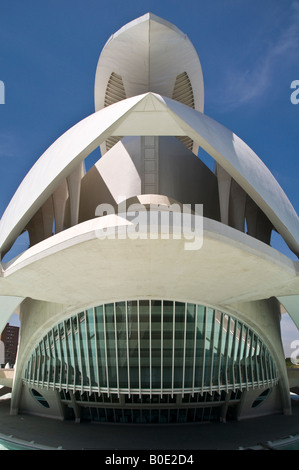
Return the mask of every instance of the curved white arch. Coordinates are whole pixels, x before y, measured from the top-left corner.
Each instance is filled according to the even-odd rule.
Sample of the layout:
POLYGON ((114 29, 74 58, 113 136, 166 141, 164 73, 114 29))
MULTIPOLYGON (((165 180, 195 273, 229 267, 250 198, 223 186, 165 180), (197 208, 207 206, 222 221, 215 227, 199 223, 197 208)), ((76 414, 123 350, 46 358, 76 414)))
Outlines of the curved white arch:
POLYGON ((43 154, 24 179, 7 208, 0 222, 0 248, 2 252, 9 247, 37 210, 66 176, 95 148, 110 135, 186 135, 190 137, 206 150, 243 188, 265 213, 293 251, 299 256, 299 219, 289 200, 274 177, 260 159, 242 140, 229 130, 209 117, 176 101, 151 93, 147 93, 140 96, 129 98, 101 110, 78 123, 64 134, 43 154))

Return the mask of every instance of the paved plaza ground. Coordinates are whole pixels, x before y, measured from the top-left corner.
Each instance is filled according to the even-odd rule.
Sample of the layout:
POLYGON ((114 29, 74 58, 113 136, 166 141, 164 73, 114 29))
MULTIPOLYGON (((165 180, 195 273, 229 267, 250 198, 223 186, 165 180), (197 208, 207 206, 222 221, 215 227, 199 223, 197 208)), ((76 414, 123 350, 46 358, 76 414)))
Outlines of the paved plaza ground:
POLYGON ((274 441, 290 435, 299 434, 299 401, 293 401, 293 412, 292 416, 276 415, 236 422, 197 424, 163 425, 131 425, 76 423, 72 421, 60 421, 28 415, 21 415, 11 416, 9 412, 10 400, 0 400, 0 434, 7 436, 14 436, 9 439, 18 439, 53 448, 61 448, 67 450, 85 450, 89 449, 108 450, 186 450, 190 449, 197 450, 237 450, 241 447, 246 448, 270 441, 274 441))

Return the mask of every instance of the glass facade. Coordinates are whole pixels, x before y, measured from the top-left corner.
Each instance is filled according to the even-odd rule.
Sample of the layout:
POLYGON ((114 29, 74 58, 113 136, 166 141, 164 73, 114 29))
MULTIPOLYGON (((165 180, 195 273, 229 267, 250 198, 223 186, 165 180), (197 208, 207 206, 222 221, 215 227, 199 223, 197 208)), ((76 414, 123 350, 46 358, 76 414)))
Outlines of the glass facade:
POLYGON ((23 381, 31 387, 45 387, 81 395, 86 391, 89 395, 126 397, 128 401, 133 396, 149 396, 152 401, 155 396, 173 398, 176 394, 185 397, 203 396, 207 392, 211 395, 239 391, 246 389, 271 387, 278 382, 278 374, 274 361, 265 345, 253 330, 236 318, 212 308, 196 304, 162 300, 133 300, 100 305, 77 314, 61 322, 48 331, 35 348, 24 370, 23 381))

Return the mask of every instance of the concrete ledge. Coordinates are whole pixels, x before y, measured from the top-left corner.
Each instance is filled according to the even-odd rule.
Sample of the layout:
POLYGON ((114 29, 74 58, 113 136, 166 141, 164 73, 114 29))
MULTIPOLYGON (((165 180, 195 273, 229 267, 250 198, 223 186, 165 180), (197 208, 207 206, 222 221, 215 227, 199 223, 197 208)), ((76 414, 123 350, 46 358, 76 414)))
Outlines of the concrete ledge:
MULTIPOLYGON (((11 390, 13 385, 14 373, 15 372, 14 369, 0 369, 0 385, 1 385, 10 389, 11 390)), ((3 394, 1 389, 0 394, 1 395, 3 394)), ((5 392, 8 393, 10 392, 5 392)))

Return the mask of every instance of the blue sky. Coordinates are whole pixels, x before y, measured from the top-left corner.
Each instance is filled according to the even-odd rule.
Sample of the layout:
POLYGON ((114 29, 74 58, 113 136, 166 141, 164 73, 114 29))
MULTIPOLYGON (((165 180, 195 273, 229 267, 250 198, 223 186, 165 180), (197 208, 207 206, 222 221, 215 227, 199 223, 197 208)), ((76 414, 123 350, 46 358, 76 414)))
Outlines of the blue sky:
MULTIPOLYGON (((0 0, 0 80, 5 84, 5 104, 0 104, 0 217, 27 172, 48 146, 70 127, 94 111, 93 92, 95 72, 99 55, 107 39, 124 24, 149 11, 173 23, 189 36, 197 51, 202 64, 205 87, 205 113, 220 122, 241 137, 258 155, 268 167, 283 188, 298 213, 299 209, 298 176, 299 172, 299 105, 291 104, 291 82, 299 79, 299 0, 132 0, 123 1, 117 0, 16 0, 9 2, 0 0)), ((299 339, 298 332, 285 315, 282 324, 287 348, 292 338, 299 339)), ((278 237, 273 237, 273 244, 285 253, 290 254, 278 237)))

